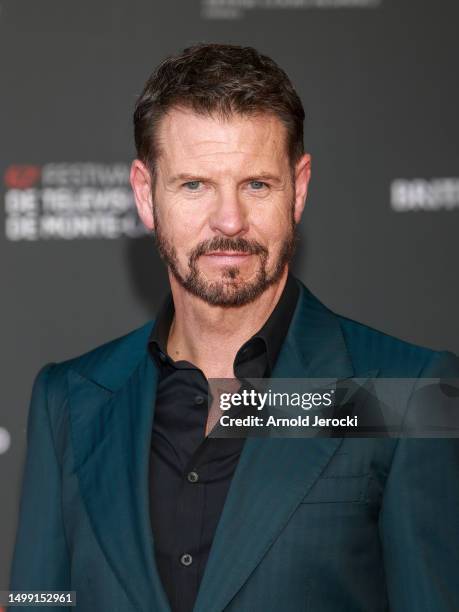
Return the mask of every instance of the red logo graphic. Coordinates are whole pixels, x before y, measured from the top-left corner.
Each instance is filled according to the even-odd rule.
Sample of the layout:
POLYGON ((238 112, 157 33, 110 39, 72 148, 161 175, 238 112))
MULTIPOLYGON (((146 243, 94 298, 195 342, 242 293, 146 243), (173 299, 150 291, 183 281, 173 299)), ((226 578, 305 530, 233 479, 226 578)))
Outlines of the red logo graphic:
POLYGON ((27 165, 14 165, 8 167, 5 173, 4 178, 5 185, 9 188, 22 189, 30 188, 40 180, 41 170, 39 166, 27 165))

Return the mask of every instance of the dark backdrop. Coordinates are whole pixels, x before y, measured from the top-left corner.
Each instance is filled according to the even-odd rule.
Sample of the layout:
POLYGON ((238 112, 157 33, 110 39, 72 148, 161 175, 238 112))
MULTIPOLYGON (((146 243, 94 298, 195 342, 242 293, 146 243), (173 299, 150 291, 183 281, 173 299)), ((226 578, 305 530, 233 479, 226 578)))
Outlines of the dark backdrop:
POLYGON ((19 481, 23 463, 26 419, 32 381, 42 364, 66 359, 124 333, 153 317, 166 285, 166 276, 152 245, 137 221, 127 180, 129 164, 134 154, 131 119, 134 102, 152 68, 165 56, 199 40, 249 44, 272 56, 289 73, 303 100, 307 115, 305 143, 313 158, 313 179, 301 231, 303 242, 295 261, 295 271, 329 307, 360 321, 419 344, 459 352, 457 261, 459 256, 458 50, 458 3, 454 0, 147 0, 106 0, 73 2, 58 0, 0 0, 0 191, 1 325, 0 482, 0 589, 6 588, 16 523, 19 481))

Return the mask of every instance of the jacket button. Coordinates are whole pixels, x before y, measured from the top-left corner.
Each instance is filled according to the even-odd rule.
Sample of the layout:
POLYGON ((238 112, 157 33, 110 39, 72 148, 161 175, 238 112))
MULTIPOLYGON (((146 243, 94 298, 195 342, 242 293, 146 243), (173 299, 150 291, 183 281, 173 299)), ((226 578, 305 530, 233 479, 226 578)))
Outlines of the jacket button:
POLYGON ((180 559, 181 564, 185 566, 189 566, 192 564, 192 560, 193 560, 191 555, 187 553, 186 553, 182 555, 180 559))
POLYGON ((199 480, 199 476, 197 472, 196 471, 192 471, 187 474, 187 480, 191 483, 195 483, 199 480))
POLYGON ((197 395, 195 398, 195 404, 200 405, 204 403, 204 397, 200 395, 197 395))

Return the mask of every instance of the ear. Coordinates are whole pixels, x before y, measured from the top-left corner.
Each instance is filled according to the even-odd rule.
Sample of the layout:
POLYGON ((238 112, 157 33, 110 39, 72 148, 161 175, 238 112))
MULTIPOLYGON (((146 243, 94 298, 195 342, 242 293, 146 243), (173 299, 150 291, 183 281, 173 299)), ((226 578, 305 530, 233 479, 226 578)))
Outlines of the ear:
POLYGON ((311 176, 311 158, 310 154, 305 153, 298 161, 295 166, 295 196, 294 219, 297 224, 300 222, 303 212, 307 195, 309 181, 311 176))
POLYGON ((150 172, 142 161, 135 159, 132 163, 130 173, 130 181, 133 192, 138 213, 140 218, 147 229, 154 230, 153 204, 151 179, 150 172))

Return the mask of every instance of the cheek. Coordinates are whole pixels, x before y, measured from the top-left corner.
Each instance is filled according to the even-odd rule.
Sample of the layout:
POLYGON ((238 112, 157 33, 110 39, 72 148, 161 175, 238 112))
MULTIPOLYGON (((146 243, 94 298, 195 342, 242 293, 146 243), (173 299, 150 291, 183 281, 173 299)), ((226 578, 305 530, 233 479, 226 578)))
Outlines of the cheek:
POLYGON ((163 204, 161 211, 162 213, 161 218, 166 232, 178 246, 184 245, 199 233, 201 225, 200 220, 201 215, 197 214, 196 209, 191 206, 184 205, 183 202, 176 202, 173 200, 163 204))
POLYGON ((251 226, 254 232, 269 249, 274 249, 282 244, 287 236, 291 231, 291 211, 284 204, 277 204, 272 206, 267 209, 258 211, 252 218, 251 226))
POLYGON ((187 265, 189 254, 204 237, 208 238, 204 230, 205 224, 192 206, 183 206, 183 203, 175 204, 171 201, 170 205, 164 207, 161 219, 161 223, 164 235, 175 250, 176 256, 182 265, 187 265))

